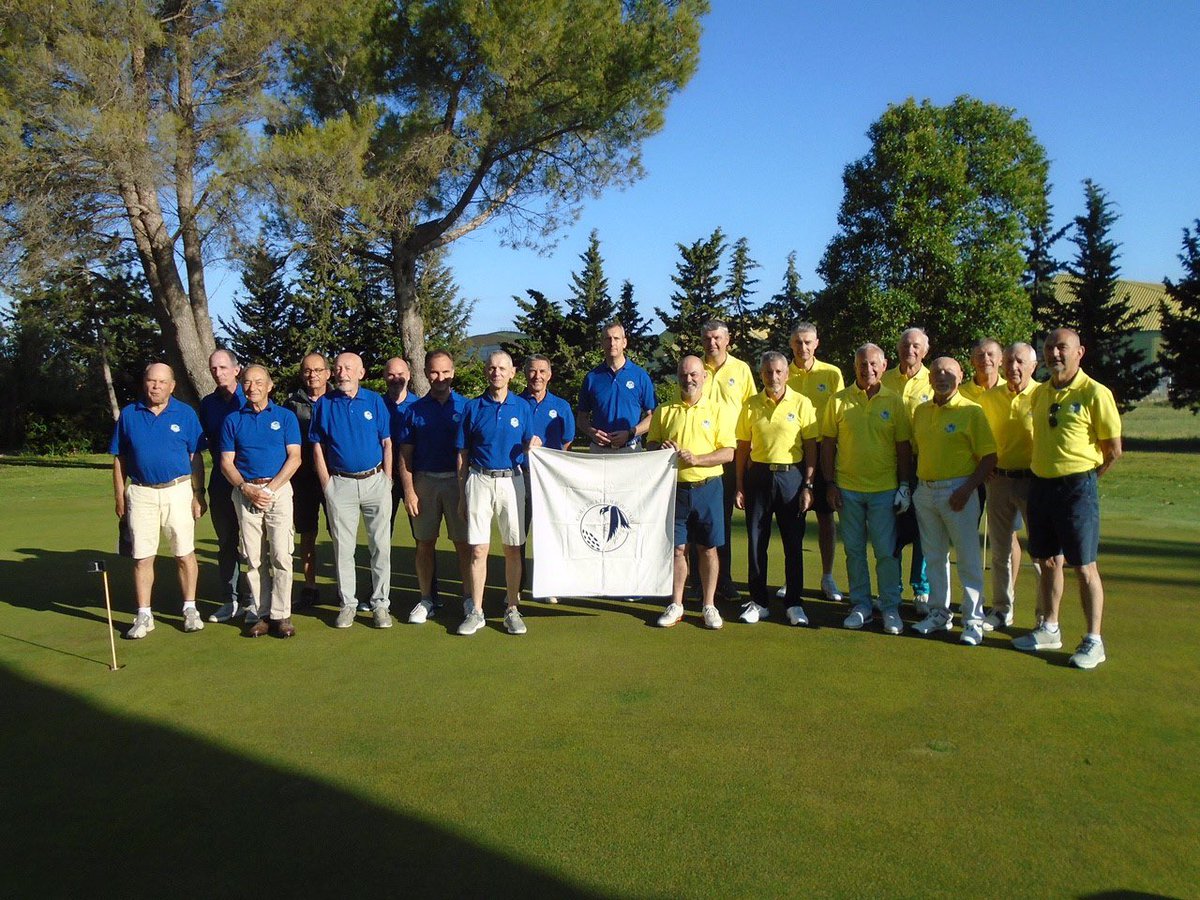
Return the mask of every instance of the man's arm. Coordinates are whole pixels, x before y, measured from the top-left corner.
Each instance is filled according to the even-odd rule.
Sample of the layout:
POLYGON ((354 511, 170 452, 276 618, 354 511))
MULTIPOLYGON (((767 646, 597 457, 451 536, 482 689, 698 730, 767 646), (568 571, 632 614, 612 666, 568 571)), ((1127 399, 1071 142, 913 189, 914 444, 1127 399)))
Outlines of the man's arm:
POLYGON ((313 444, 313 461, 314 469, 317 475, 319 483, 323 492, 328 484, 331 476, 324 457, 323 445, 318 442, 313 444))
POLYGON ((381 442, 383 454, 382 464, 384 473, 390 482, 393 478, 393 459, 392 442, 390 437, 386 437, 381 442))
POLYGON ((419 513, 419 501, 416 495, 412 472, 413 444, 401 444, 399 458, 399 475, 403 492, 404 502, 407 513, 412 517, 416 517, 419 513))
POLYGON ((997 457, 994 452, 983 456, 979 461, 975 470, 962 485, 951 494, 948 501, 951 509, 956 512, 961 511, 980 485, 984 482, 994 469, 997 457))
POLYGON ((907 484, 911 484, 913 477, 913 457, 911 443, 908 441, 901 441, 896 443, 897 463, 897 472, 900 483, 907 484))
POLYGON ((835 457, 837 446, 837 437, 824 436, 821 442, 820 449, 822 473, 826 482, 827 501, 832 509, 839 512, 842 508, 842 500, 840 489, 835 480, 835 457))
POLYGON ((283 465, 280 470, 267 486, 275 493, 289 482, 301 464, 301 448, 299 444, 286 444, 286 450, 287 456, 283 465))
POLYGON ((1121 457, 1123 452, 1122 445, 1122 438, 1119 436, 1113 438, 1100 440, 1099 444, 1104 460, 1097 472, 1098 477, 1104 475, 1109 468, 1121 457))
POLYGON ((235 464, 235 451, 223 451, 220 455, 220 472, 235 490, 240 489, 245 480, 236 469, 235 464))
POLYGON ((124 464, 121 456, 118 454, 113 456, 113 471, 114 505, 117 518, 123 518, 125 511, 125 483, 124 464))
POLYGON ((699 467, 707 467, 723 465, 734 460, 735 451, 733 447, 727 447, 717 449, 707 454, 697 455, 685 449, 678 450, 680 461, 688 466, 699 467))
POLYGON ((192 470, 191 475, 191 481, 193 492, 192 508, 193 518, 198 519, 204 515, 207 510, 205 495, 204 481, 205 471, 202 451, 197 451, 191 455, 192 470))
POLYGON ((736 483, 734 503, 738 509, 745 509, 745 472, 750 458, 751 446, 749 441, 738 440, 735 452, 735 477, 736 483))

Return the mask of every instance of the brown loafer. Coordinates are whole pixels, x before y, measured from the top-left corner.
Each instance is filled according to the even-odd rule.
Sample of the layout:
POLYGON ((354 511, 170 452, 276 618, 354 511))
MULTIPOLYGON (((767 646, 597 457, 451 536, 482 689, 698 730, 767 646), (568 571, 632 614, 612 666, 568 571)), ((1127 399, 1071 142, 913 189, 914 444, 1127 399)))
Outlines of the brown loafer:
POLYGON ((275 627, 275 632, 278 637, 285 638, 289 638, 295 635, 295 629, 291 622, 290 616, 274 623, 275 627))
POLYGON ((248 632, 249 637, 258 637, 268 635, 270 628, 270 620, 266 618, 261 618, 251 626, 248 632))

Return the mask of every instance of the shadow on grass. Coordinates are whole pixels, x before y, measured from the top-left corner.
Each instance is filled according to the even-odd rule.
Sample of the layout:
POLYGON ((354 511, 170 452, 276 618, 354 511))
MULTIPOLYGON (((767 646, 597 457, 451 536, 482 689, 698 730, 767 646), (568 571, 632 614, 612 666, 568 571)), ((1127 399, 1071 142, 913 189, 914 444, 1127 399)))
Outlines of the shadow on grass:
POLYGON ((113 466, 111 457, 103 461, 99 461, 83 458, 63 457, 59 458, 51 457, 17 456, 0 456, 0 466, 69 469, 96 469, 111 470, 113 466))
POLYGON ((1200 452, 1200 438, 1192 437, 1158 438, 1124 437, 1122 443, 1123 451, 1131 451, 1155 453, 1188 453, 1200 452))
POLYGON ((22 723, 8 731, 0 749, 0 763, 11 776, 5 780, 0 838, 6 850, 5 893, 10 896, 75 896, 117 894, 127 897, 308 896, 510 896, 585 897, 597 895, 434 825, 302 775, 240 756, 174 730, 104 712, 74 697, 31 682, 0 666, 0 707, 5 721, 22 723))

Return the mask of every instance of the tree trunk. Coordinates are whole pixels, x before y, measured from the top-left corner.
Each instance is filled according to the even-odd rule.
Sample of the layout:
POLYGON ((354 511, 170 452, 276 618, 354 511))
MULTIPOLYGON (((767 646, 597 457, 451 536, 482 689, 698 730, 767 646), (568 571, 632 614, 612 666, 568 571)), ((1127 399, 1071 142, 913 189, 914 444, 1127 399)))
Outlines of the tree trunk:
POLYGON ((399 317, 400 330, 406 357, 411 369, 411 389, 417 394, 422 396, 428 392, 429 385, 424 372, 426 356, 424 322, 418 304, 416 277, 416 254, 409 249, 400 235, 393 234, 391 252, 391 262, 394 297, 399 317))
POLYGON ((107 350, 107 344, 104 334, 103 327, 97 327, 97 338, 101 371, 114 423, 119 419, 120 408, 115 391, 107 350))

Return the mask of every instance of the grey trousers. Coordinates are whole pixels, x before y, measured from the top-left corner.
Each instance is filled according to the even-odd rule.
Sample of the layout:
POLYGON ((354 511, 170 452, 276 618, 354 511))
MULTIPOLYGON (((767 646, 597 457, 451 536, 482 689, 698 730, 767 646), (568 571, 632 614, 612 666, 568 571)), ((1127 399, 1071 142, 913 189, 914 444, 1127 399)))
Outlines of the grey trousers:
POLYGON ((391 541, 390 527, 392 504, 391 482, 382 471, 364 479, 331 476, 324 490, 328 522, 335 549, 335 565, 340 605, 354 607, 356 587, 355 554, 360 513, 364 523, 367 536, 372 580, 371 606, 382 605, 386 608, 390 605, 391 541))
POLYGON ((1015 599, 1012 584, 1013 573, 1011 536, 1019 519, 1027 520, 1028 514, 1027 505, 1032 478, 1015 478, 998 475, 988 482, 987 510, 993 584, 992 589, 992 608, 1002 612, 1012 612, 1015 599))

